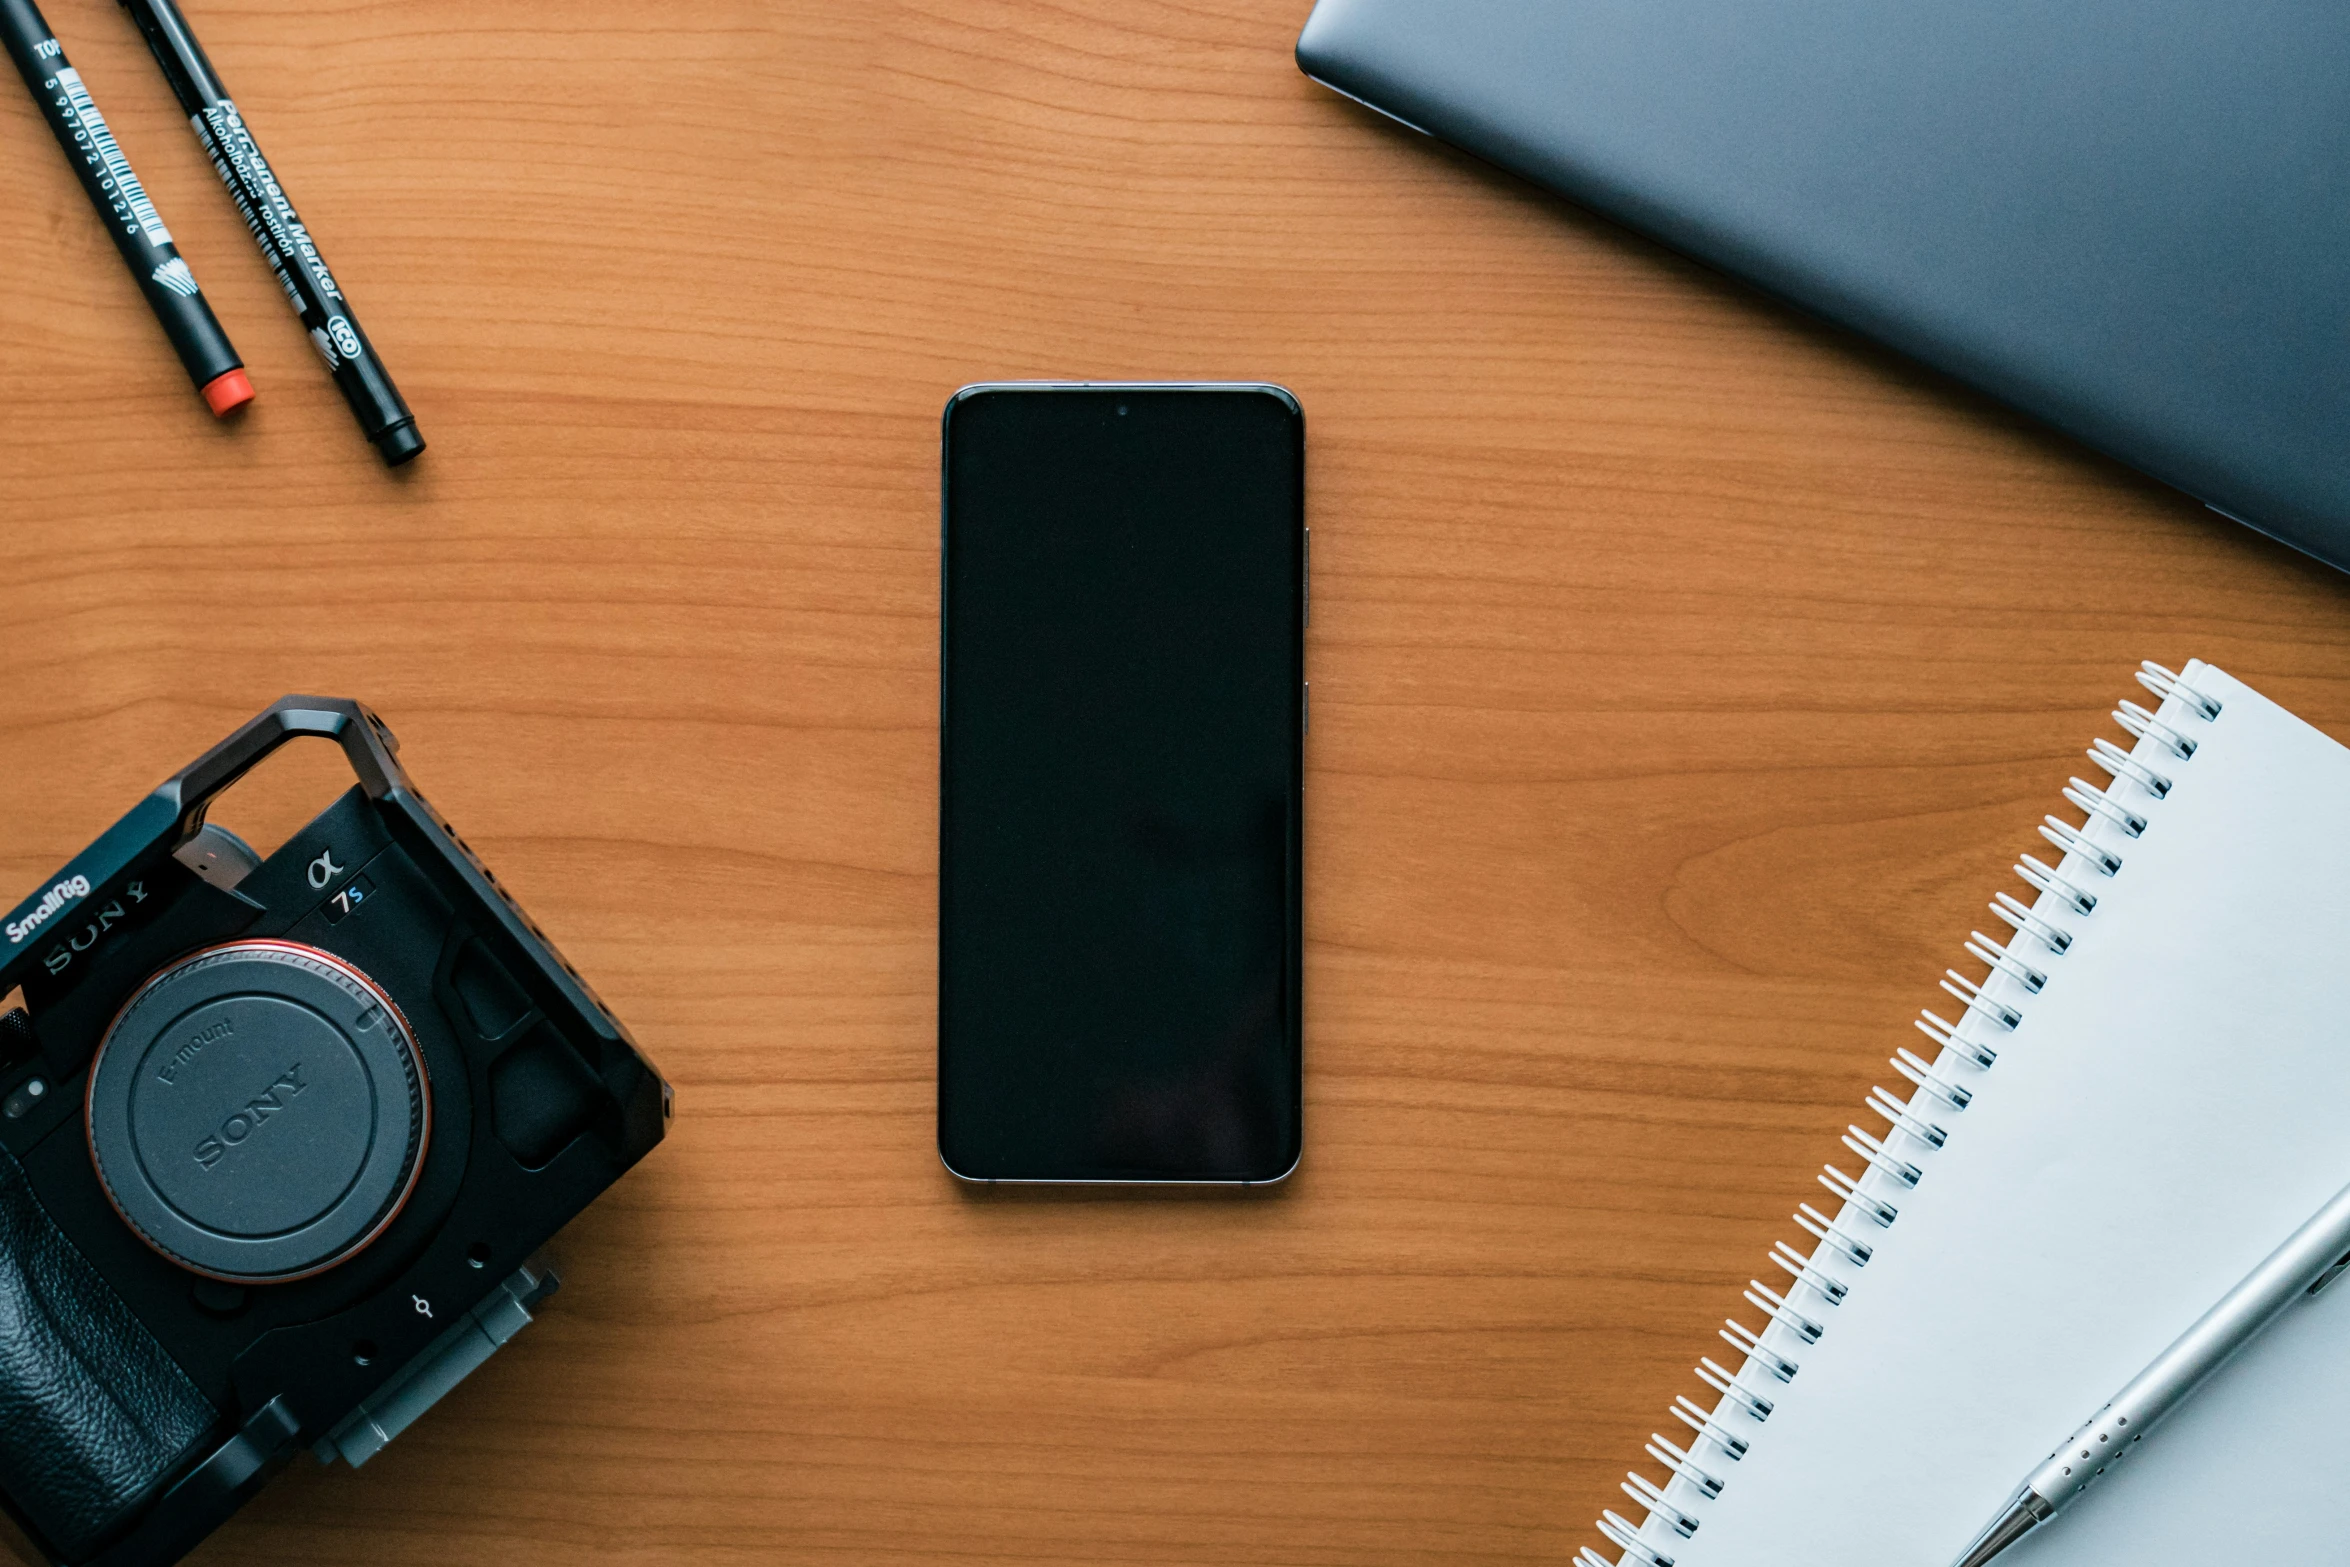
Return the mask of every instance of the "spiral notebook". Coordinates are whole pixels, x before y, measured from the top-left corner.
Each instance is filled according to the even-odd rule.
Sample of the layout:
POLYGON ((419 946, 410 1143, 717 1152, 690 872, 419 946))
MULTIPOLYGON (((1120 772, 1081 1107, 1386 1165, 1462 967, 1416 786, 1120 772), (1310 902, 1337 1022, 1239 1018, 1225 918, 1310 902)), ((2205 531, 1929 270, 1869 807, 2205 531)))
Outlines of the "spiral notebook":
MULTIPOLYGON (((2133 743, 2094 743, 2095 782, 2075 778, 2014 892, 2000 892, 1912 1047, 1896 1057, 1821 1183, 1832 1196, 1799 1214, 1685 1395, 1623 1489, 1636 1505, 1601 1518, 1607 1550, 1581 1549, 1582 1567, 1949 1567, 2032 1467, 2350 1179, 2350 752, 2216 668, 2194 662, 2178 677, 2150 664, 2140 676, 2160 706, 2124 702, 2114 716, 2133 743)), ((2122 1567, 2350 1559, 2350 1285, 2298 1304, 2065 1515, 2002 1558, 2016 1567, 2122 1567)))

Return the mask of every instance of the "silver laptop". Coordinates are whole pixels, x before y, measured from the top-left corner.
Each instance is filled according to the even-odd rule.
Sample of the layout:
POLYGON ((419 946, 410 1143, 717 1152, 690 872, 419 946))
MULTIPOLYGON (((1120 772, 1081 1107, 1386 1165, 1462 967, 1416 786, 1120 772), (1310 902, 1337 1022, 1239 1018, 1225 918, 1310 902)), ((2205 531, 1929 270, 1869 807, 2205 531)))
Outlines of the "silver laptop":
POLYGON ((1298 42, 1299 65, 1317 81, 1968 383, 2264 532, 2350 570, 2350 4, 2342 0, 1512 0, 1320 0, 1298 42))

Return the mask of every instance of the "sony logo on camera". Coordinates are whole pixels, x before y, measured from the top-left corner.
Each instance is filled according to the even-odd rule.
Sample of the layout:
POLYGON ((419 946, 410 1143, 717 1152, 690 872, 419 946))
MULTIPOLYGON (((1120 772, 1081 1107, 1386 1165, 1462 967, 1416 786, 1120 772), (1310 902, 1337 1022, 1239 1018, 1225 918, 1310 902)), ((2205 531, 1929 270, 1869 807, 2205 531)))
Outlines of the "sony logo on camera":
POLYGON ((203 1138, 194 1147, 194 1159, 207 1171, 217 1165, 229 1149, 246 1141, 266 1119, 274 1115, 307 1086, 300 1077, 301 1062, 296 1061, 262 1092, 226 1118, 215 1135, 203 1138))
POLYGON ((8 922, 4 928, 11 945, 18 945, 49 919, 65 907, 69 900, 89 895, 92 886, 86 876, 76 875, 53 884, 35 907, 20 919, 8 922))
MULTIPOLYGON (((117 897, 96 908, 94 915, 79 931, 59 941, 42 959, 44 967, 51 976, 62 974, 78 954, 88 951, 118 922, 128 917, 123 898, 117 897)), ((125 884, 124 893, 133 907, 145 902, 148 895, 143 882, 133 881, 125 884)), ((61 886, 77 883, 87 886, 86 878, 77 876, 61 886)))

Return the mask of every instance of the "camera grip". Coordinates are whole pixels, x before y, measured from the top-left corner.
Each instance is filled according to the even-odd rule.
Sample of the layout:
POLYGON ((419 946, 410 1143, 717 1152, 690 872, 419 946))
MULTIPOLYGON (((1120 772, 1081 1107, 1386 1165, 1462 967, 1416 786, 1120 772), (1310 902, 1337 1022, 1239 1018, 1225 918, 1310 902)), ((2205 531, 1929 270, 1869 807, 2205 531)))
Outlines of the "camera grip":
POLYGON ((220 1416, 39 1204, 17 1159, 0 1148, 0 1488, 51 1549, 71 1561, 88 1556, 161 1489, 219 1421, 220 1416))

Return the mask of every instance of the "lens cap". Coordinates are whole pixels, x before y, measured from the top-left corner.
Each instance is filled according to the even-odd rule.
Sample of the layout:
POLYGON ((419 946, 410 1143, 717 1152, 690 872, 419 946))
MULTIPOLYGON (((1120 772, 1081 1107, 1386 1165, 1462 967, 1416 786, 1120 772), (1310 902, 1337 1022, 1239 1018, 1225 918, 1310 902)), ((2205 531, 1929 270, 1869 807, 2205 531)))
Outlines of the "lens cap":
POLYGON ((429 1103, 422 1059, 404 1016, 381 988, 350 963, 318 949, 282 941, 242 941, 206 950, 161 971, 118 1015, 101 1043, 90 1077, 86 1116, 96 1170, 117 1211, 153 1248, 192 1272, 241 1283, 284 1281, 316 1273, 356 1254, 388 1225, 413 1188, 429 1138, 429 1103))

